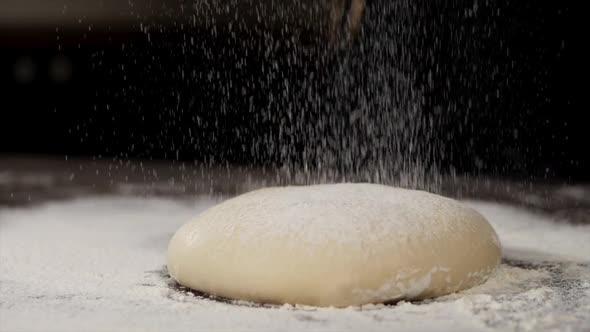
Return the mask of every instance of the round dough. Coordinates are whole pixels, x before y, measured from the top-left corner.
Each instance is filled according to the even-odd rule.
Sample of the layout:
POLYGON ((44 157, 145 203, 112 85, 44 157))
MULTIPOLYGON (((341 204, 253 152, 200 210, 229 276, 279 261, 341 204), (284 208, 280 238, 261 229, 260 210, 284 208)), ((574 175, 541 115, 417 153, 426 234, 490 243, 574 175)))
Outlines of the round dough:
POLYGON ((425 192, 368 184, 337 184, 295 187, 271 188, 254 191, 226 201, 209 209, 192 222, 181 227, 170 241, 168 252, 168 269, 171 276, 182 285, 217 296, 266 303, 280 304, 284 303, 339 307, 436 297, 472 287, 485 281, 500 261, 501 247, 496 234, 490 225, 479 213, 454 200, 425 192))

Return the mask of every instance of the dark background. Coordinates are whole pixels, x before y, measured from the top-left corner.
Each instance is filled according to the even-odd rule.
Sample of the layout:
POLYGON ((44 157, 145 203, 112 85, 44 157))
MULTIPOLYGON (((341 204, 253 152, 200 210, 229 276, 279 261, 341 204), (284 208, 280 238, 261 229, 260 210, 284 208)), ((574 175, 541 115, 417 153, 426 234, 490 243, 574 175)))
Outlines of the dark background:
POLYGON ((362 34, 350 45, 331 46, 310 30, 293 38, 294 32, 274 29, 259 30, 245 22, 237 27, 208 25, 192 18, 189 2, 150 1, 151 15, 124 15, 116 19, 88 19, 65 16, 54 22, 0 22, 0 127, 0 155, 80 156, 104 159, 127 158, 197 161, 222 164, 278 167, 286 162, 301 165, 305 160, 320 161, 326 150, 316 149, 311 156, 309 146, 321 146, 327 136, 337 141, 330 152, 337 155, 343 146, 354 161, 336 163, 336 167, 370 167, 387 153, 357 153, 350 145, 373 146, 373 141, 386 140, 386 146, 399 139, 401 147, 392 153, 408 153, 403 136, 387 134, 388 125, 368 136, 366 127, 346 124, 356 109, 363 109, 359 116, 404 120, 403 107, 418 100, 420 111, 408 119, 427 123, 414 131, 412 142, 418 145, 426 164, 448 173, 566 181, 590 181, 587 145, 590 141, 584 111, 573 102, 579 76, 574 47, 573 10, 566 1, 373 1, 368 3, 362 34), (384 79, 398 95, 385 101, 403 110, 389 117, 390 109, 379 107, 380 93, 373 88, 376 73, 397 68, 412 80, 401 84, 393 78, 384 79), (342 83, 342 63, 353 63, 345 69, 352 86, 342 83))

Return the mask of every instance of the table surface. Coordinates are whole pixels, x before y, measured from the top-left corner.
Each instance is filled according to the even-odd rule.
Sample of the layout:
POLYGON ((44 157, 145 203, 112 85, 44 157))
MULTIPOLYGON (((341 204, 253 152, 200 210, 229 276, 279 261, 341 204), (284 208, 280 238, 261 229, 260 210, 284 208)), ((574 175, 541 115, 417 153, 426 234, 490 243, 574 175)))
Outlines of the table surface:
MULTIPOLYGON (((235 195, 259 188, 278 185, 299 184, 281 180, 281 172, 247 167, 212 167, 198 163, 166 162, 122 160, 70 159, 8 157, 0 155, 0 206, 32 205, 44 202, 90 195, 106 195, 111 194, 168 197, 188 197, 196 195, 212 195, 216 196, 235 195)), ((430 189, 436 193, 459 199, 477 199, 505 203, 552 215, 560 222, 590 224, 590 183, 582 184, 569 184, 545 182, 534 182, 472 177, 448 177, 440 180, 438 185, 430 189)))
POLYGON ((472 289, 433 300, 341 309, 292 306, 267 306, 209 298, 178 286, 166 275, 165 260, 167 242, 176 229, 202 211, 223 199, 254 188, 273 184, 261 170, 202 168, 197 165, 84 161, 67 161, 0 158, 0 331, 122 331, 135 330, 214 331, 228 330, 259 331, 344 330, 388 331, 395 329, 410 331, 437 330, 470 331, 528 331, 557 330, 588 331, 590 326, 590 224, 586 215, 589 195, 586 186, 523 185, 478 179, 448 181, 439 189, 462 199, 485 216, 495 228, 503 244, 503 262, 487 283, 472 289))

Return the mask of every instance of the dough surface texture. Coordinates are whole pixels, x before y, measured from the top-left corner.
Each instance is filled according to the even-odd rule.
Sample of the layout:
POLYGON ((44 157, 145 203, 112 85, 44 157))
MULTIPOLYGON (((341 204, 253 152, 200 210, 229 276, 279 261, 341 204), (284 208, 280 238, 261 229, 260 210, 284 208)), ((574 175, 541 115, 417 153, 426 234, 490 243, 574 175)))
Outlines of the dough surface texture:
POLYGON ((334 184, 260 189, 228 200, 211 208, 180 228, 169 243, 167 263, 170 276, 184 286, 216 296, 265 303, 279 304, 283 303, 340 307, 405 300, 416 300, 436 297, 473 287, 486 281, 501 259, 501 245, 491 226, 479 213, 457 201, 425 192, 371 184, 334 184))

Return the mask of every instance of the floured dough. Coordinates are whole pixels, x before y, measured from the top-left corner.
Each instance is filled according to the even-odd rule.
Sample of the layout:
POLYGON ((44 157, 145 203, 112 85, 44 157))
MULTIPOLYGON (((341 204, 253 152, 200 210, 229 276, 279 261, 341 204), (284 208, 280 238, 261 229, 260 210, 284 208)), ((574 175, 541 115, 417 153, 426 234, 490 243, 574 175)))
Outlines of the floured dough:
POLYGON ((456 201, 429 193, 370 184, 336 184, 295 187, 271 188, 254 191, 226 201, 206 211, 195 220, 181 227, 170 241, 168 252, 168 269, 171 276, 182 285, 214 295, 264 303, 283 303, 341 307, 373 303, 430 298, 469 288, 484 282, 499 263, 502 249, 494 230, 480 214, 456 201))

